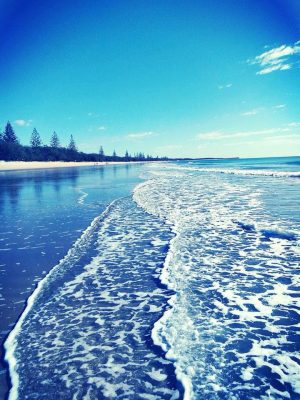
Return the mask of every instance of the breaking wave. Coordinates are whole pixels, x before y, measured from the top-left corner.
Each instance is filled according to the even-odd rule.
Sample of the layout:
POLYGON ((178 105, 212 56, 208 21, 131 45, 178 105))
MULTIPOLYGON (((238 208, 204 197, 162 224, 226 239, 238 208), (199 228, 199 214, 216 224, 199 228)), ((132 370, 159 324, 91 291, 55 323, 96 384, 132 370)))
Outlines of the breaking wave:
POLYGON ((170 308, 154 326, 152 333, 153 340, 166 352, 166 358, 174 362, 177 377, 185 388, 184 399, 248 399, 295 399, 300 397, 299 375, 300 369, 298 330, 300 322, 299 309, 299 264, 300 260, 299 235, 299 226, 284 220, 272 220, 264 204, 263 187, 249 180, 243 182, 222 178, 223 174, 179 174, 167 166, 161 175, 157 168, 153 170, 153 178, 135 188, 134 200, 148 212, 165 220, 174 233, 160 279, 175 293, 169 301, 170 308))
POLYGON ((91 399, 107 398, 146 399, 176 399, 180 397, 181 390, 175 377, 173 364, 164 358, 163 352, 151 342, 151 327, 163 314, 172 293, 160 284, 158 279, 171 237, 170 229, 157 218, 148 215, 128 198, 116 201, 99 217, 95 220, 61 262, 48 274, 28 300, 27 307, 5 343, 6 359, 9 364, 12 383, 9 399, 56 399, 91 399))
POLYGON ((171 166, 167 166, 168 170, 175 169, 173 170, 187 171, 191 171, 208 173, 229 174, 244 176, 268 176, 280 178, 300 178, 300 172, 288 171, 283 171, 264 169, 247 169, 225 168, 204 168, 206 167, 201 168, 192 166, 189 167, 185 166, 178 166, 175 165, 171 166))

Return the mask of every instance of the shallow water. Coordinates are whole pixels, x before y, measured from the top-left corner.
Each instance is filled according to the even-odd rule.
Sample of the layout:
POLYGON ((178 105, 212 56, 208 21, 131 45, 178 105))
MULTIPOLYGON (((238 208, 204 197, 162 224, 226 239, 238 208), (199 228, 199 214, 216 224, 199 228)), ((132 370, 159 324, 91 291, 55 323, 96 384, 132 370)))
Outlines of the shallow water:
MULTIPOLYGON (((140 170, 145 180, 134 188, 134 195, 116 200, 105 210, 93 210, 84 231, 65 257, 40 284, 29 300, 28 306, 6 343, 13 385, 10 398, 31 399, 71 398, 76 399, 118 398, 167 399, 300 399, 299 315, 300 215, 299 158, 203 161, 153 164, 140 170)), ((79 186, 78 204, 86 204, 92 193, 79 186)))
POLYGON ((244 175, 244 170, 235 164, 230 173, 222 166, 215 170, 195 165, 174 165, 152 170, 153 178, 136 189, 134 199, 150 213, 167 220, 172 227, 174 234, 162 276, 162 282, 175 292, 171 302, 172 307, 155 326, 153 333, 154 342, 165 349, 167 358, 174 361, 177 376, 185 386, 186 398, 205 399, 251 399, 284 398, 295 399, 300 397, 299 315, 300 215, 300 180, 291 179, 294 174, 275 171, 264 173, 251 169, 251 174, 244 175))
POLYGON ((104 215, 95 221, 90 230, 82 236, 76 247, 49 276, 41 287, 20 330, 14 355, 18 363, 17 372, 19 376, 19 399, 47 399, 51 398, 76 399, 122 398, 126 399, 145 398, 178 398, 179 394, 176 388, 176 380, 172 363, 165 360, 161 351, 153 346, 151 339, 151 328, 156 320, 163 314, 170 293, 159 284, 158 276, 163 264, 164 256, 164 249, 170 238, 170 231, 159 220, 149 216, 135 206, 131 199, 125 198, 112 204, 104 215), (159 242, 156 238, 159 231, 159 242))
MULTIPOLYGON (((116 165, 101 167, 60 168, 56 169, 0 172, 0 216, 1 220, 0 235, 0 327, 1 359, 3 351, 2 343, 24 308, 26 300, 37 284, 46 274, 67 252, 95 217, 99 215, 112 200, 129 194, 139 179, 141 165, 116 165)), ((1 363, 0 368, 0 399, 3 399, 7 390, 7 367, 1 363)))

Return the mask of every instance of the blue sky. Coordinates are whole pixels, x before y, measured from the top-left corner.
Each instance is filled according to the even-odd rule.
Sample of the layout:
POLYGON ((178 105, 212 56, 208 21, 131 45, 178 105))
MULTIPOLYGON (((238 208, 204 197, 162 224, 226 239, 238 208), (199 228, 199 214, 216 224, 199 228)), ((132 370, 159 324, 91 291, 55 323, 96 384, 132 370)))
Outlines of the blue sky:
POLYGON ((258 0, 156 1, 132 0, 128 1, 76 0, 0 0, 0 81, 1 85, 0 108, 0 129, 10 119, 22 144, 28 143, 33 127, 38 128, 44 143, 48 143, 53 130, 57 132, 63 144, 67 144, 72 133, 80 150, 91 152, 98 150, 101 144, 108 155, 115 149, 118 153, 142 151, 154 155, 166 155, 172 157, 242 157, 300 155, 300 4, 298 0, 258 0))

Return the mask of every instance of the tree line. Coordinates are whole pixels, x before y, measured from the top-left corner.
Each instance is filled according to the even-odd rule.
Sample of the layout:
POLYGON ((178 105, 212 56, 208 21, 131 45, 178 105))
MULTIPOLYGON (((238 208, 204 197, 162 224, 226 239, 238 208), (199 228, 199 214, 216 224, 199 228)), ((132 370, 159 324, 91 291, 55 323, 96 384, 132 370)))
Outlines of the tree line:
POLYGON ((59 137, 55 131, 52 134, 49 145, 43 144, 41 137, 36 128, 33 129, 30 140, 30 145, 28 146, 21 144, 10 122, 7 122, 4 131, 0 133, 0 160, 9 161, 90 161, 94 162, 115 161, 143 161, 166 160, 166 157, 161 158, 157 157, 153 157, 140 152, 132 155, 126 150, 125 155, 121 156, 117 155, 116 151, 114 150, 112 155, 106 155, 102 146, 100 146, 98 153, 85 153, 78 150, 76 143, 72 135, 71 134, 68 146, 66 147, 61 146, 59 137))

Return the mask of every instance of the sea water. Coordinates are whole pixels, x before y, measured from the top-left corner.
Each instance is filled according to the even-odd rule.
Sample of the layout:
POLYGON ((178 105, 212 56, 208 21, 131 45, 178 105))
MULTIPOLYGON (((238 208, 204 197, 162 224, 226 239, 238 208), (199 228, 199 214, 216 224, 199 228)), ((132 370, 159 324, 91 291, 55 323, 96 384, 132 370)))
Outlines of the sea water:
MULTIPOLYGON (((3 341, 15 324, 25 306, 26 300, 35 288, 37 284, 66 254, 72 245, 82 234, 94 218, 103 212, 107 205, 115 199, 130 194, 133 188, 140 181, 141 165, 124 164, 126 165, 101 166, 11 171, 0 171, 0 332, 0 362, 3 357, 3 341)), ((0 399, 4 398, 8 388, 6 380, 8 376, 6 366, 0 363, 0 399)))
POLYGON ((138 399, 300 399, 299 313, 300 215, 300 157, 271 159, 190 161, 173 163, 150 164, 143 171, 144 181, 136 186, 132 195, 115 200, 98 216, 69 250, 64 258, 40 282, 28 301, 27 306, 5 344, 12 382, 10 399, 99 399, 103 398, 138 399))

